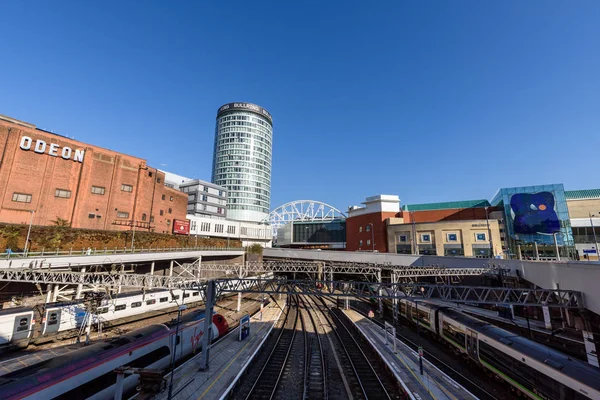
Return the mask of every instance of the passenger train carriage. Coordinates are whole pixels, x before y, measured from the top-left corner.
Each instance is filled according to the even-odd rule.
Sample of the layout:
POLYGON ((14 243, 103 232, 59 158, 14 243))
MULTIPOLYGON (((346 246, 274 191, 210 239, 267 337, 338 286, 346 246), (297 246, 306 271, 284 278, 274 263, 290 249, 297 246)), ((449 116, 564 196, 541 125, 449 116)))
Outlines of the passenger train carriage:
MULTIPOLYGON (((82 326, 85 322, 86 308, 84 304, 80 301, 51 303, 32 307, 22 307, 0 310, 0 351, 7 351, 26 347, 31 344, 40 344, 54 340, 60 340, 77 336, 82 326)), ((152 290, 122 293, 111 298, 102 300, 92 318, 92 326, 108 327, 154 316, 177 310, 178 305, 183 304, 189 305, 203 301, 201 294, 198 290, 171 290, 156 289, 152 290)), ((262 278, 269 279, 273 277, 272 273, 261 275, 262 278)), ((232 280, 230 286, 236 285, 237 281, 232 280)))
MULTIPOLYGON (((182 317, 178 335, 163 324, 150 325, 117 338, 100 341, 67 354, 50 359, 0 377, 0 391, 2 399, 52 399, 69 400, 82 398, 95 399, 113 399, 115 390, 116 378, 114 370, 121 366, 164 370, 169 368, 174 351, 176 360, 181 360, 200 349, 204 326, 205 313, 199 311, 182 317)), ((212 341, 226 334, 229 328, 226 320, 222 315, 212 314, 212 341)), ((138 382, 138 375, 129 375, 124 380, 124 393, 133 392, 138 382)))
POLYGON ((572 358, 555 350, 450 308, 441 306, 425 301, 415 301, 403 298, 400 302, 400 314, 414 323, 418 324, 449 344, 459 352, 464 354, 511 385, 517 391, 533 399, 557 399, 562 400, 593 399, 600 400, 600 369, 580 360, 572 358))

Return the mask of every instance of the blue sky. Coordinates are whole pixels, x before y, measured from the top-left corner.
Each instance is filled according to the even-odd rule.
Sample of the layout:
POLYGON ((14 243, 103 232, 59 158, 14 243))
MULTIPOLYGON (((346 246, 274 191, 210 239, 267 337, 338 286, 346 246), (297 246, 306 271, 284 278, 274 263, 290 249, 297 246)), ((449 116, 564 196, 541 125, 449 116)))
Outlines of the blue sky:
POLYGON ((0 27, 2 48, 0 112, 75 139, 145 158, 154 166, 201 179, 210 179, 216 108, 231 101, 253 102, 267 108, 274 117, 274 150, 271 207, 296 199, 316 199, 344 209, 373 194, 398 194, 403 204, 493 197, 496 188, 560 182, 568 189, 600 187, 596 166, 600 151, 600 11, 599 1, 398 1, 231 1, 2 2, 0 11, 5 18, 0 27))

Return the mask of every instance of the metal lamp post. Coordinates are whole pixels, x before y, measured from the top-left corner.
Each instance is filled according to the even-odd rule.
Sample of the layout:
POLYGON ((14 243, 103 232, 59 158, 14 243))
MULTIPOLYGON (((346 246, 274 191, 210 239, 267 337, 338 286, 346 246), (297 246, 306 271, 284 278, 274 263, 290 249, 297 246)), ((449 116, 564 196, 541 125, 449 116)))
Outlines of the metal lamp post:
POLYGON ((536 233, 538 234, 545 235, 547 236, 552 235, 553 237, 555 248, 556 253, 557 257, 557 261, 561 261, 559 252, 559 248, 557 240, 557 235, 562 234, 562 232, 558 231, 560 232, 555 232, 551 234, 539 232, 536 233))
POLYGON ((24 254, 27 255, 29 248, 28 249, 30 235, 33 221, 35 211, 33 210, 28 210, 31 212, 31 216, 29 226, 24 249, 24 254))
POLYGON ((187 309, 186 305, 183 304, 179 306, 178 313, 176 329, 173 349, 173 356, 171 362, 171 378, 169 386, 168 397, 169 400, 172 399, 173 382, 174 374, 175 363, 177 343, 179 328, 181 312, 187 309))
POLYGON ((590 213, 589 212, 589 216, 592 230, 594 239, 594 243, 596 248, 597 261, 598 259, 600 262, 600 252, 598 248, 598 244, 594 226, 593 221, 593 217, 595 217, 595 215, 593 215, 590 213))
POLYGON ((371 230, 371 235, 372 239, 371 240, 372 249, 373 253, 375 251, 374 240, 374 226, 372 222, 368 223, 369 226, 370 224, 371 230))
POLYGON ((491 258, 494 258, 495 256, 492 237, 491 232, 489 221, 488 208, 488 206, 485 207, 486 217, 486 221, 489 239, 490 248, 490 252, 491 258))
POLYGON ((135 232, 135 222, 136 221, 132 220, 132 241, 131 243, 132 253, 134 248, 135 232))
MULTIPOLYGON (((423 350, 420 341, 420 327, 418 307, 418 301, 415 301, 416 320, 417 328, 417 340, 419 360, 419 365, 420 375, 423 375, 423 350)), ((424 292, 424 287, 420 288, 422 296, 424 292)))
POLYGON ((416 235, 416 226, 414 218, 414 213, 415 212, 411 211, 409 213, 411 221, 412 227, 412 251, 414 255, 418 255, 419 251, 418 250, 418 245, 416 235))

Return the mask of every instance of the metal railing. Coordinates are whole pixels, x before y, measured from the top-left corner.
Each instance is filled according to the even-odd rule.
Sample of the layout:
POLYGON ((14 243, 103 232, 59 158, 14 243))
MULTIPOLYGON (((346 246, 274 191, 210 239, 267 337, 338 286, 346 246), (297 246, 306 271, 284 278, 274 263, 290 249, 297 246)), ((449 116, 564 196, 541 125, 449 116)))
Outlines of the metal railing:
POLYGON ((40 251, 32 251, 20 252, 6 251, 0 254, 0 258, 6 259, 25 258, 47 257, 52 256, 88 256, 101 255, 124 254, 147 253, 182 252, 183 251, 243 251, 243 248, 231 247, 178 247, 174 248, 164 247, 135 248, 127 247, 117 247, 111 248, 105 247, 100 249, 96 248, 90 248, 78 249, 70 248, 69 250, 49 249, 44 248, 40 251))

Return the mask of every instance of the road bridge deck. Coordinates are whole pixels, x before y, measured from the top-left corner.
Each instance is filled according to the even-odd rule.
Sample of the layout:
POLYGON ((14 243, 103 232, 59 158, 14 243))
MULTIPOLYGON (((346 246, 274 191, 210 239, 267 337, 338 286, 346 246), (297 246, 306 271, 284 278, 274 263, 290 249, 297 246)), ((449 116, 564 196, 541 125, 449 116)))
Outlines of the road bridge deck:
POLYGON ((13 257, 0 259, 0 268, 28 268, 32 267, 41 268, 60 268, 97 265, 140 263, 158 261, 197 259, 203 257, 230 256, 240 256, 244 254, 244 249, 178 249, 171 251, 155 251, 124 253, 98 252, 90 254, 67 255, 57 255, 47 254, 43 256, 13 257))
MULTIPOLYGON (((173 395, 171 399, 180 400, 200 399, 213 400, 225 398, 242 374, 246 370, 280 317, 286 300, 284 295, 281 300, 271 303, 264 308, 261 320, 260 313, 253 316, 250 323, 250 335, 243 341, 238 341, 238 329, 234 330, 210 348, 209 368, 204 371, 199 371, 199 354, 176 369, 174 375, 173 395)), ((168 400, 168 386, 167 389, 157 395, 155 399, 168 400)), ((166 375, 167 382, 170 382, 170 375, 166 375)))
MULTIPOLYGON (((397 353, 395 354, 392 344, 386 344, 385 333, 383 329, 354 310, 344 310, 344 312, 376 350, 409 394, 412 399, 455 400, 461 400, 478 399, 475 396, 427 361, 423 360, 424 368, 424 374, 420 376, 418 356, 415 352, 395 337, 397 353)), ((392 342, 390 337, 387 342, 392 342)))

